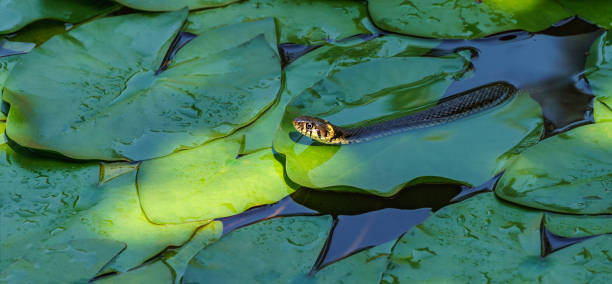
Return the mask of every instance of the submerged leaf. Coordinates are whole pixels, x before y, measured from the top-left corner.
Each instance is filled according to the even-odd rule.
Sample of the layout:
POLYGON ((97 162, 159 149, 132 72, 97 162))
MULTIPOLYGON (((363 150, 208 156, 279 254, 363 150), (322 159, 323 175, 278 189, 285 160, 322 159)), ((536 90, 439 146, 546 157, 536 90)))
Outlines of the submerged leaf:
POLYGON ((13 71, 7 82, 4 97, 11 105, 7 134, 21 146, 54 151, 73 158, 111 160, 143 160, 169 154, 178 149, 197 146, 212 139, 227 135, 250 122, 274 101, 280 88, 280 64, 277 52, 274 23, 271 19, 248 23, 241 23, 212 31, 191 41, 178 52, 165 71, 157 72, 168 47, 186 17, 186 10, 171 13, 152 15, 130 15, 93 21, 68 33, 55 37, 30 53, 13 71))
POLYGON ((596 283, 612 276, 612 267, 610 258, 607 253, 612 247, 612 236, 601 236, 572 245, 545 257, 541 257, 540 237, 541 212, 525 209, 498 201, 493 193, 484 193, 462 202, 450 205, 440 210, 433 216, 407 233, 394 248, 382 283, 414 282, 457 283, 495 282, 554 283, 596 283))
POLYGON ((410 182, 417 183, 426 180, 430 182, 446 182, 450 180, 475 185, 483 183, 503 169, 503 165, 510 159, 521 145, 534 142, 529 137, 539 137, 542 122, 539 105, 526 94, 521 94, 501 106, 439 126, 406 132, 365 142, 340 146, 315 144, 307 137, 299 137, 291 122, 296 116, 307 115, 320 117, 340 126, 350 125, 357 126, 369 125, 417 111, 436 103, 453 79, 465 72, 466 61, 462 57, 454 56, 449 58, 415 57, 383 59, 356 65, 336 73, 297 96, 287 108, 274 142, 275 150, 287 156, 286 168, 289 178, 299 184, 310 188, 346 190, 348 186, 355 190, 385 196, 393 195, 404 185, 410 182))
POLYGON ((551 211, 575 214, 612 214, 612 163, 612 123, 598 123, 579 127, 564 133, 549 138, 522 153, 506 171, 496 186, 495 192, 499 197, 522 205, 551 211))
POLYGON ((43 19, 53 19, 73 23, 80 22, 109 10, 116 6, 113 2, 105 0, 89 0, 85 1, 81 0, 0 0, 0 34, 5 34, 13 32, 32 22, 43 19))
POLYGON ((251 207, 276 202, 294 191, 284 180, 282 164, 276 160, 269 148, 238 158, 240 143, 239 139, 221 139, 197 148, 179 152, 166 157, 145 161, 141 164, 138 174, 138 188, 143 211, 151 221, 158 224, 179 223, 218 218, 238 214, 251 207))
POLYGON ((368 3, 370 14, 375 24, 382 29, 410 35, 440 38, 478 38, 504 31, 520 29, 531 31, 537 31, 542 30, 559 21, 572 15, 561 6, 553 0, 487 0, 481 1, 469 0, 371 0, 368 3))

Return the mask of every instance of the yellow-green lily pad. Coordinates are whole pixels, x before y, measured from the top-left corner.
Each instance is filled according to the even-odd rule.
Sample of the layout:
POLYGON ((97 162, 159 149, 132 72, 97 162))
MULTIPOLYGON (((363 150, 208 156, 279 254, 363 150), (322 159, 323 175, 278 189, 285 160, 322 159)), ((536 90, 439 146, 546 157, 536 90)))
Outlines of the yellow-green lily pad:
POLYGON ((187 7, 191 10, 195 9, 210 8, 222 6, 235 2, 240 0, 174 0, 170 1, 164 0, 113 0, 119 3, 134 9, 149 11, 172 11, 187 7))
POLYGON ((276 160, 270 148, 265 149, 237 158, 241 144, 239 139, 221 139, 197 148, 175 153, 169 156, 142 162, 138 174, 138 187, 142 208, 148 219, 158 224, 180 223, 219 218, 238 214, 251 207, 277 202, 295 190, 285 182, 282 164, 276 160))
POLYGON ((479 38, 504 31, 520 29, 531 31, 543 30, 563 19, 572 16, 566 9, 553 0, 517 0, 513 1, 501 0, 486 0, 482 1, 470 0, 369 0, 368 6, 373 22, 382 29, 405 34, 418 36, 440 38, 479 38))

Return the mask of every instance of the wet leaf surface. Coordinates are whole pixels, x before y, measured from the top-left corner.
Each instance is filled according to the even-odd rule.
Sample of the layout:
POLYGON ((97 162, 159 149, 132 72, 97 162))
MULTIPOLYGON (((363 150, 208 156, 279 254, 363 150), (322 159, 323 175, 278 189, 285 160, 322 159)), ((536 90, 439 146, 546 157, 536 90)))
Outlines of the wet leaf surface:
POLYGON ((187 31, 192 33, 199 34, 225 25, 262 19, 268 17, 272 17, 276 20, 280 32, 279 37, 279 42, 286 43, 318 44, 359 34, 367 34, 372 32, 368 29, 369 23, 366 6, 358 1, 342 0, 331 1, 319 0, 302 1, 282 0, 255 0, 236 3, 223 8, 203 10, 190 14, 188 21, 187 31))
POLYGON ((611 247, 612 235, 606 235, 595 237, 559 250, 545 257, 541 257, 540 237, 540 227, 542 212, 522 208, 497 200, 493 193, 483 193, 463 202, 451 205, 440 210, 431 218, 407 233, 398 243, 393 251, 382 283, 392 283, 409 281, 429 281, 455 283, 496 281, 503 282, 533 282, 537 281, 570 283, 599 282, 612 276, 611 260, 607 253, 611 247))
POLYGON ((76 0, 33 0, 28 1, 16 0, 1 0, 0 5, 0 34, 5 34, 13 32, 32 22, 43 19, 53 19, 73 23, 77 23, 114 8, 115 4, 113 2, 105 0, 90 0, 86 1, 76 0))
POLYGON ((576 214, 612 214, 612 174, 610 160, 612 156, 612 123, 598 123, 579 127, 544 140, 521 154, 508 168, 498 183, 495 190, 496 194, 503 199, 527 206, 557 212, 576 214))
POLYGON ((144 212, 151 221, 158 224, 179 223, 218 218, 237 214, 251 207, 276 202, 295 190, 284 181, 283 167, 269 148, 238 158, 238 152, 240 148, 240 141, 236 139, 221 139, 194 149, 179 152, 169 156, 143 162, 138 173, 138 189, 144 212))
POLYGON ((187 7, 191 10, 196 9, 209 8, 222 6, 239 1, 237 0, 175 0, 171 1, 161 0, 113 0, 119 3, 134 9, 149 11, 172 11, 187 7))
POLYGON ((565 7, 569 9, 575 13, 579 16, 587 20, 595 23, 599 25, 604 28, 608 29, 612 28, 612 2, 605 0, 584 0, 580 1, 564 0, 559 0, 558 2, 565 7))
POLYGON ((0 44, 0 95, 2 94, 2 90, 5 82, 10 72, 19 60, 25 54, 31 51, 34 46, 33 44, 26 43, 20 42, 2 41, 0 44))
POLYGON ((564 214, 546 213, 544 223, 547 228, 556 235, 566 237, 581 237, 612 233, 612 215, 598 215, 594 216, 580 215, 570 215, 564 214))
POLYGON ((355 190, 388 197, 396 192, 405 184, 427 182, 450 182, 480 185, 502 170, 504 165, 521 149, 535 142, 531 138, 540 136, 542 123, 539 106, 526 94, 520 94, 505 104, 481 113, 443 125, 401 133, 366 142, 340 146, 315 144, 308 137, 302 137, 294 130, 291 120, 297 116, 306 115, 320 117, 340 126, 360 126, 400 116, 429 106, 441 97, 452 80, 463 72, 466 64, 462 57, 455 56, 448 58, 392 58, 356 65, 336 73, 297 96, 287 108, 276 137, 274 146, 277 151, 287 156, 286 168, 289 178, 299 184, 307 187, 333 190, 340 186, 349 186, 355 190), (400 74, 394 73, 395 67, 407 71, 400 74), (466 165, 480 165, 475 167, 466 165))
POLYGON ((167 48, 187 15, 185 10, 171 13, 154 15, 131 15, 101 19, 54 38, 35 50, 18 65, 7 82, 4 97, 12 109, 7 127, 7 135, 22 146, 53 151, 72 158, 112 160, 141 160, 166 155, 177 149, 197 146, 209 140, 226 135, 250 122, 275 99, 280 87, 280 64, 274 34, 274 22, 268 20, 225 27, 194 39, 181 49, 165 71, 156 73, 167 48), (48 74, 32 84, 29 78, 41 73, 48 74), (227 32, 235 32, 235 37, 224 37, 227 32), (117 35, 116 29, 122 29, 121 36, 117 35), (63 110, 59 115, 58 108, 63 110))
POLYGON ((286 106, 292 98, 326 77, 356 64, 372 61, 381 58, 388 58, 396 55, 411 56, 423 55, 440 42, 433 40, 424 40, 410 37, 390 35, 365 41, 359 38, 350 40, 348 43, 340 45, 327 45, 316 49, 302 56, 285 68, 285 85, 278 101, 252 124, 236 132, 233 137, 244 137, 244 146, 239 154, 245 154, 272 146, 275 133, 283 115, 286 106))
POLYGON ((370 14, 375 24, 382 29, 405 34, 418 36, 440 38, 477 38, 505 31, 519 29, 530 31, 537 31, 542 30, 559 21, 572 15, 553 0, 521 0, 509 2, 502 0, 487 0, 483 1, 463 0, 372 0, 368 5, 370 14))

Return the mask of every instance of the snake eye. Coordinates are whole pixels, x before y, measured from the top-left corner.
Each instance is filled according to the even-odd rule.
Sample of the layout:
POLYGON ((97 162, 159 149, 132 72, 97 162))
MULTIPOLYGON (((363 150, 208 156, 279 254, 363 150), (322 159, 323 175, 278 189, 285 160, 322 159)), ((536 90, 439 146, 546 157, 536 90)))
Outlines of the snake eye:
POLYGON ((312 123, 306 123, 306 129, 312 129, 313 125, 312 123))

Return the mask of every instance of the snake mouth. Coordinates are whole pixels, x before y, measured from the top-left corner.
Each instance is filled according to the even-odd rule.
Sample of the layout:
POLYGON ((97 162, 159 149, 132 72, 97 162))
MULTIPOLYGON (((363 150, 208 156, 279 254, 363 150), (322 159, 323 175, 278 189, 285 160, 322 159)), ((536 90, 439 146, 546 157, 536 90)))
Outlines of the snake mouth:
POLYGON ((307 116, 300 116, 295 118, 292 122, 294 127, 299 133, 312 139, 316 141, 324 143, 328 143, 334 136, 334 127, 328 121, 321 119, 313 117, 307 116))

